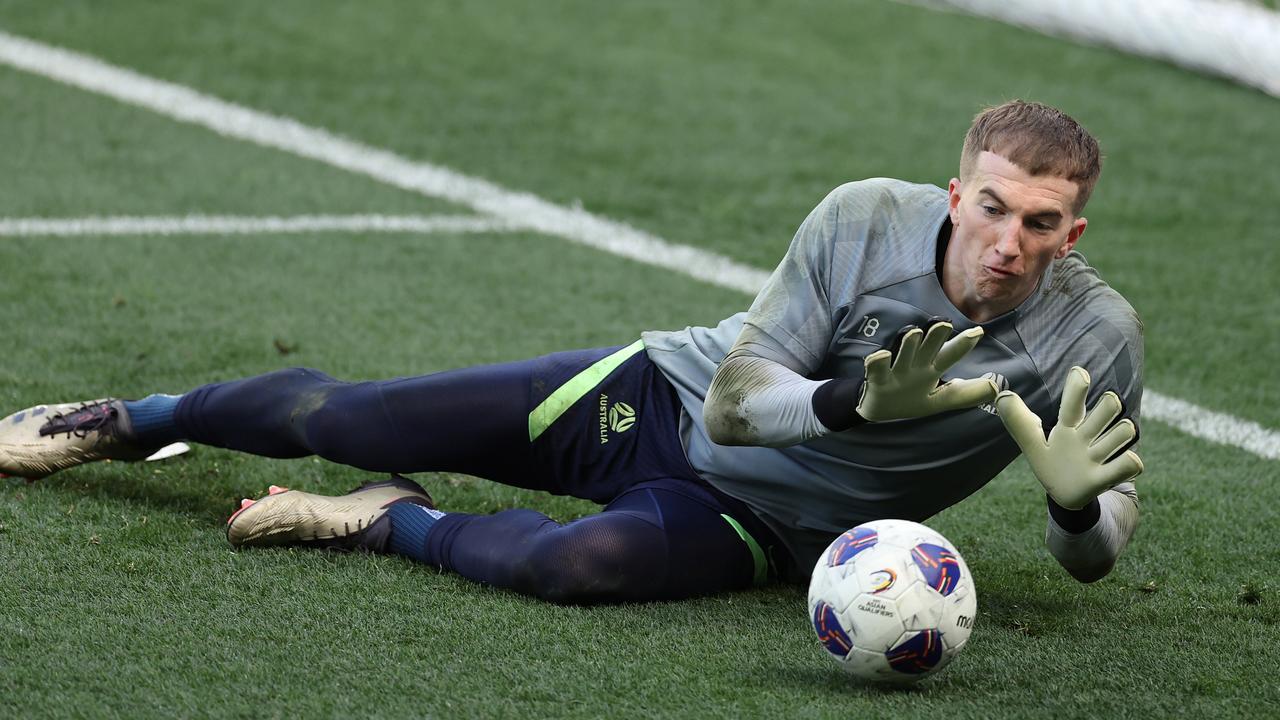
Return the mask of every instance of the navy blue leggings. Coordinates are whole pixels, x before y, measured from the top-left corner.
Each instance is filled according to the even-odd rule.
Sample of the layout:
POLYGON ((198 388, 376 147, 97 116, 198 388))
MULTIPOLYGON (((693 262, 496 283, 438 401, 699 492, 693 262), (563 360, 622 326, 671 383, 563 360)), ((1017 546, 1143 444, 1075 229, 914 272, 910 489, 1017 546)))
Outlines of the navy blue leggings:
POLYGON ((186 437, 197 442, 273 458, 294 458, 317 455, 332 461, 375 472, 459 472, 523 487, 541 488, 539 482, 525 476, 535 469, 527 431, 527 409, 532 360, 509 364, 461 369, 424 376, 347 384, 313 369, 292 368, 236 381, 206 385, 184 395, 177 408, 174 420, 186 437))
POLYGON ((610 351, 605 349, 377 382, 345 383, 312 369, 289 369, 247 379, 204 386, 184 395, 174 418, 187 440, 275 458, 317 456, 374 472, 455 471, 521 487, 577 496, 607 505, 602 512, 563 525, 533 510, 512 510, 488 516, 452 513, 439 520, 426 539, 429 562, 477 581, 564 603, 676 599, 747 587, 762 578, 762 555, 744 540, 742 525, 761 542, 768 531, 743 505, 706 485, 689 469, 675 433, 678 403, 669 384, 641 352, 600 386, 612 394, 635 392, 636 430, 614 438, 613 446, 596 443, 594 391, 533 444, 529 438, 529 413, 562 378, 610 351), (577 432, 578 421, 591 423, 590 433, 577 432))
POLYGON ((473 580, 511 589, 557 603, 584 603, 678 599, 749 587, 753 578, 753 559, 747 546, 721 514, 726 511, 711 496, 690 483, 655 481, 628 490, 606 506, 603 512, 562 525, 533 510, 515 509, 488 516, 449 514, 440 519, 427 537, 427 555, 433 564, 452 569, 473 580))

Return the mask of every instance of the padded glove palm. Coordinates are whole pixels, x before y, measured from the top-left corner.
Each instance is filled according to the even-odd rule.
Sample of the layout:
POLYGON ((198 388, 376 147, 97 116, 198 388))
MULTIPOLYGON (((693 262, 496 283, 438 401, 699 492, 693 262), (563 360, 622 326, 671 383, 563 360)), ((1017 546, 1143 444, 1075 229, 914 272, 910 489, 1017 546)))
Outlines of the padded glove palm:
POLYGON ((1104 393, 1092 410, 1086 414, 1085 404, 1091 377, 1085 369, 1076 365, 1069 371, 1061 402, 1058 422, 1046 439, 1040 418, 1031 411, 1017 394, 1010 391, 1000 392, 995 402, 1001 420, 1030 463, 1035 474, 1049 495, 1058 505, 1071 510, 1081 509, 1107 489, 1138 476, 1145 468, 1136 452, 1128 451, 1113 459, 1108 460, 1137 437, 1137 428, 1129 418, 1115 422, 1124 409, 1117 394, 1111 391, 1104 393))

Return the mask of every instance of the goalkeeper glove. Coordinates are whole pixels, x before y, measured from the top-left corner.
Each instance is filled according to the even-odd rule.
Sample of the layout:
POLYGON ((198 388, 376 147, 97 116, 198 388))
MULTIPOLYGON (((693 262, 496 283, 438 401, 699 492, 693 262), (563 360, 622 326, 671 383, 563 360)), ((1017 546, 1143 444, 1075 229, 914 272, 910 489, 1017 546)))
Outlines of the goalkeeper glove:
POLYGON ((982 327, 971 328, 948 340, 953 326, 944 321, 931 324, 927 333, 914 326, 904 334, 897 355, 883 348, 864 358, 865 377, 856 411, 865 420, 875 422, 921 417, 947 411, 973 407, 993 399, 998 390, 993 381, 987 378, 953 380, 940 384, 941 375, 973 349, 983 335, 982 327))
POLYGON ((1113 459, 1108 460, 1137 437, 1137 428, 1129 418, 1115 422, 1124 408, 1117 394, 1111 391, 1105 392, 1087 415, 1085 404, 1091 377, 1083 367, 1075 366, 1069 371, 1062 397, 1058 422, 1046 439, 1039 419, 1015 392, 1001 392, 995 400, 998 413, 1006 428, 1027 458, 1036 476, 1055 503, 1070 510, 1080 510, 1107 489, 1138 476, 1143 470, 1143 464, 1136 452, 1128 451, 1113 459))

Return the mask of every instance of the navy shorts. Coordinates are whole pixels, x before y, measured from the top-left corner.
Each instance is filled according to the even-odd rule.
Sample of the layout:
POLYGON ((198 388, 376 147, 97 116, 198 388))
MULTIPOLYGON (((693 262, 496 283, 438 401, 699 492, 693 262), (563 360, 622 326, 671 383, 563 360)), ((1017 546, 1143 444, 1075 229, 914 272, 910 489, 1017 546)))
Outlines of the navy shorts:
POLYGON ((629 346, 562 352, 532 360, 530 407, 530 433, 533 453, 539 470, 538 489, 593 501, 608 506, 624 495, 648 488, 663 488, 713 509, 737 530, 753 551, 771 559, 785 554, 777 537, 744 503, 710 486, 690 466, 678 433, 682 407, 675 390, 638 342, 629 346))

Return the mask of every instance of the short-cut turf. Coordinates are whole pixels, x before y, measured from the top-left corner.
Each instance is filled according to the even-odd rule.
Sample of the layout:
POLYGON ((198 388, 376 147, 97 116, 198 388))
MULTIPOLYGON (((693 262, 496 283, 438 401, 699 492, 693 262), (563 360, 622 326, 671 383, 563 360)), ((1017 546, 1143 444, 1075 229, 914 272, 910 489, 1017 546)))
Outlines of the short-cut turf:
MULTIPOLYGON (((1277 463, 1144 423, 1143 525, 1113 574, 1091 587, 1074 583, 1043 550, 1044 496, 1021 461, 974 497, 928 522, 959 546, 976 576, 980 610, 971 645, 944 674, 907 693, 853 688, 823 654, 806 623, 802 589, 778 587, 682 603, 589 608, 553 607, 393 558, 280 550, 231 552, 221 529, 239 497, 262 494, 270 484, 341 493, 369 476, 312 459, 276 462, 204 448, 169 463, 91 465, 34 484, 0 483, 0 712, 9 717, 342 716, 1056 717, 1265 716, 1278 704, 1277 463)), ((1080 248, 1146 319, 1148 387, 1274 427, 1280 426, 1280 297, 1270 289, 1280 270, 1273 229, 1279 226, 1280 100, 1147 60, 1037 37, 997 24, 887 3, 597 3, 323 4, 290 0, 267 4, 3 3, 0 26, 245 104, 589 210, 765 268, 774 265, 806 212, 839 182, 878 174, 943 185, 954 172, 964 128, 981 105, 1020 95, 1060 105, 1098 134, 1108 159, 1080 248)), ((304 364, 350 380, 402 375, 633 340, 641 330, 713 323, 749 304, 749 297, 534 234, 0 239, 0 413, 38 402, 180 390, 211 381, 304 364)), ((234 141, 0 67, 0 147, 9 163, 0 181, 0 216, 469 212, 330 168, 234 141)), ((566 521, 594 506, 451 475, 420 475, 444 508, 478 513, 529 505, 566 521)))

